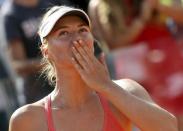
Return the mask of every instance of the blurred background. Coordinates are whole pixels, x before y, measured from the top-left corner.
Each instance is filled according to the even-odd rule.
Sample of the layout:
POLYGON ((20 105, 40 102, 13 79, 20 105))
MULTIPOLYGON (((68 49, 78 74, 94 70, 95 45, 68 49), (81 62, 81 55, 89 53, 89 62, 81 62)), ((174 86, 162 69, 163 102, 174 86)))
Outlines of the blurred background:
MULTIPOLYGON (((0 131, 8 131, 8 125, 10 117, 15 110, 21 106, 36 101, 45 96, 53 90, 53 88, 41 73, 41 54, 39 49, 40 43, 37 33, 40 21, 45 11, 50 7, 54 5, 68 5, 82 8, 84 10, 89 14, 93 27, 93 34, 99 43, 99 47, 106 55, 106 60, 109 70, 112 79, 118 79, 129 78, 135 80, 145 87, 155 102, 159 105, 175 115, 177 117, 179 126, 179 131, 183 131, 183 0, 0 0, 0 74, 0 131)), ((136 128, 135 125, 133 131, 139 131, 140 129, 136 128)), ((96 53, 100 53, 100 51, 96 49, 96 53)))

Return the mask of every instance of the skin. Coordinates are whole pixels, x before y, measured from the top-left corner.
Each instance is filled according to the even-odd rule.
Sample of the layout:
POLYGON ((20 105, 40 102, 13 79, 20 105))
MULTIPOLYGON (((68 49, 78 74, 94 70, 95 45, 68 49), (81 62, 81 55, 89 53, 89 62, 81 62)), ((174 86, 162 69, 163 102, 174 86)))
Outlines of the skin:
MULTIPOLYGON (((91 18, 93 25, 94 34, 98 37, 106 42, 110 50, 113 50, 118 49, 122 47, 130 45, 139 35, 143 30, 147 22, 151 19, 152 11, 153 11, 149 1, 147 0, 146 0, 142 3, 141 14, 133 20, 130 26, 126 25, 124 19, 126 19, 127 18, 118 19, 121 20, 121 25, 122 23, 124 27, 124 31, 121 33, 116 33, 115 36, 111 36, 111 33, 114 29, 112 27, 109 29, 105 29, 107 28, 103 25, 101 23, 99 20, 100 5, 102 2, 102 0, 91 0, 89 4, 89 14, 91 18)), ((121 17, 123 17, 122 15, 121 17)))
POLYGON ((30 1, 24 0, 14 0, 14 2, 25 7, 34 7, 38 5, 38 2, 41 0, 28 0, 30 1))
MULTIPOLYGON (((75 131, 101 131, 103 127, 104 117, 104 113, 98 96, 96 93, 102 94, 109 103, 111 109, 114 115, 124 129, 126 131, 131 131, 130 127, 131 123, 134 123, 144 131, 177 131, 177 125, 175 117, 161 108, 153 102, 148 94, 144 89, 144 88, 134 81, 126 79, 120 80, 114 82, 110 78, 105 64, 103 54, 98 60, 93 53, 93 38, 90 29, 86 24, 86 23, 76 16, 65 16, 58 21, 52 31, 47 38, 48 46, 43 45, 42 48, 43 55, 53 62, 56 72, 56 85, 54 90, 51 94, 53 119, 56 130, 75 131)), ((12 115, 9 127, 9 131, 32 131, 39 130, 44 131, 48 130, 44 110, 44 99, 32 104, 26 105, 20 108, 12 115)))
POLYGON ((19 75, 23 77, 28 76, 32 74, 34 74, 39 71, 41 66, 40 64, 40 60, 35 58, 36 59, 28 59, 26 56, 25 49, 24 49, 22 41, 19 39, 15 40, 13 40, 9 42, 8 51, 10 55, 12 64, 15 70, 19 75))

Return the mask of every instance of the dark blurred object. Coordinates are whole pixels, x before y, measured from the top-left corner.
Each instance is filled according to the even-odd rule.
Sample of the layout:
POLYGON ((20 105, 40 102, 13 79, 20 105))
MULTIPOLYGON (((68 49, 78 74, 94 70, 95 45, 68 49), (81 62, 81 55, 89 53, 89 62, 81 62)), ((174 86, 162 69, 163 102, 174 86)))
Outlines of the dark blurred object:
POLYGON ((94 55, 98 58, 102 52, 103 52, 101 47, 99 41, 98 42, 95 38, 94 43, 94 55))
POLYGON ((71 2, 74 6, 74 7, 78 7, 82 9, 87 12, 89 1, 90 0, 70 0, 71 2))
MULTIPOLYGON (((109 54, 106 54, 105 58, 108 69, 111 79, 115 79, 116 78, 115 73, 115 67, 113 63, 113 56, 109 54)), ((94 54, 98 59, 100 57, 101 53, 103 53, 104 52, 101 46, 101 43, 98 43, 100 42, 95 39, 94 42, 94 54)))
POLYGON ((8 131, 8 121, 7 116, 5 112, 0 112, 0 119, 1 117, 0 122, 0 130, 3 131, 8 131))
POLYGON ((4 71, 5 67, 4 63, 0 60, 0 79, 1 79, 8 76, 8 74, 6 70, 5 69, 4 71))

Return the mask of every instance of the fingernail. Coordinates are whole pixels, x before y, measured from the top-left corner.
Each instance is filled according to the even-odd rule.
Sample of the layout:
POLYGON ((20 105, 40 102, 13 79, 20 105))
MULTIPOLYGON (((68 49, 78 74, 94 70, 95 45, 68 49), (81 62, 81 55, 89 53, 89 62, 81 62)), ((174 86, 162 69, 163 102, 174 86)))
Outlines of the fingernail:
POLYGON ((82 43, 82 40, 79 40, 79 43, 82 43))
POLYGON ((71 60, 74 61, 76 60, 72 57, 71 60))
POLYGON ((77 42, 76 41, 73 42, 76 46, 77 42))
POLYGON ((72 47, 72 50, 75 51, 75 47, 72 47))

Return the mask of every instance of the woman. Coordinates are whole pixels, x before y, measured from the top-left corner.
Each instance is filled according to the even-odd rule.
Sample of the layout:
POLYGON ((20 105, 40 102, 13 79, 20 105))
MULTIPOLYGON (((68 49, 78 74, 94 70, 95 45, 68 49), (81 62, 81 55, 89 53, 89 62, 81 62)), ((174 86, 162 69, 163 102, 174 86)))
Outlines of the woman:
POLYGON ((41 48, 44 59, 47 62, 44 62, 45 70, 49 79, 54 83, 55 81, 55 89, 50 95, 39 101, 32 104, 26 105, 15 111, 10 120, 9 131, 64 131, 131 131, 131 124, 134 123, 144 131, 177 131, 176 121, 175 117, 154 103, 143 87, 131 80, 126 79, 115 81, 110 80, 104 60, 104 56, 102 53, 98 59, 94 55, 94 50, 93 46, 94 40, 91 33, 91 27, 89 18, 82 10, 63 6, 58 6, 50 9, 45 16, 40 27, 39 33, 42 43, 41 48))

